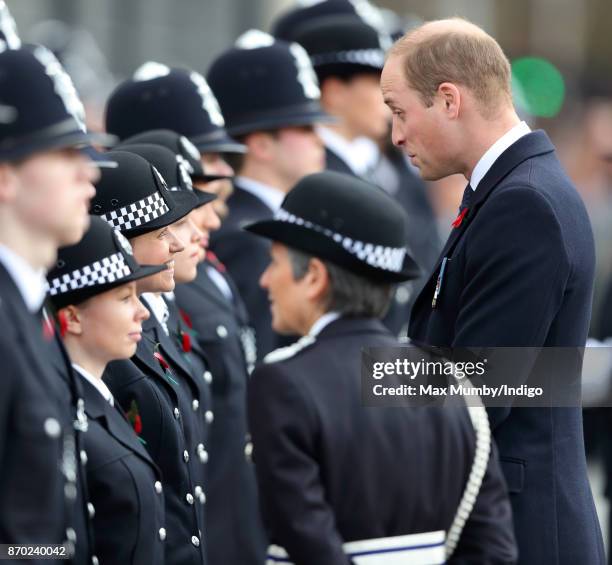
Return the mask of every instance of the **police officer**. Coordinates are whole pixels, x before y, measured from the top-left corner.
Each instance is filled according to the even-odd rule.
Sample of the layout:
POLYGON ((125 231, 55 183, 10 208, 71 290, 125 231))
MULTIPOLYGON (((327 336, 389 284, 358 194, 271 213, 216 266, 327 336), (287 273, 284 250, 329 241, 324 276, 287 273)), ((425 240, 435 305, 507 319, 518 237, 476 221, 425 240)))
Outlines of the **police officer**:
POLYGON ((138 292, 144 294, 151 317, 143 323, 143 333, 135 354, 130 361, 114 361, 107 366, 104 377, 115 399, 129 415, 148 452, 163 473, 166 508, 166 527, 159 530, 158 535, 165 545, 166 564, 200 564, 206 562, 202 538, 204 530, 201 506, 204 501, 201 464, 198 459, 197 448, 199 429, 194 414, 199 407, 192 401, 198 392, 192 385, 189 372, 166 331, 166 308, 160 293, 174 289, 173 266, 174 256, 184 248, 172 229, 172 224, 187 216, 197 202, 193 195, 170 191, 163 177, 148 161, 132 153, 114 150, 105 156, 117 164, 115 168, 103 169, 96 196, 92 203, 92 212, 100 216, 121 232, 132 244, 135 260, 149 264, 166 264, 166 269, 158 274, 138 281, 138 292))
POLYGON ((274 546, 269 549, 270 562, 327 565, 348 564, 352 556, 358 563, 444 563, 510 563, 516 559, 510 505, 496 457, 490 457, 490 432, 484 407, 473 408, 474 426, 465 405, 438 407, 364 407, 361 400, 361 347, 393 347, 398 343, 379 321, 390 298, 393 284, 411 278, 419 271, 405 249, 405 219, 395 203, 384 191, 351 176, 326 172, 305 177, 289 192, 275 218, 252 224, 245 229, 272 240, 271 261, 260 281, 270 296, 273 323, 276 331, 297 333, 303 337, 294 345, 272 352, 253 373, 249 388, 249 417, 254 444, 255 465, 265 516, 274 546))
POLYGON ((383 101, 379 84, 386 50, 391 44, 390 38, 384 31, 362 18, 348 0, 336 0, 305 8, 298 8, 280 18, 275 27, 280 38, 298 42, 309 54, 321 85, 321 104, 326 111, 338 119, 338 123, 319 127, 318 132, 326 146, 326 169, 359 176, 383 188, 395 198, 407 214, 407 244, 423 271, 422 277, 398 285, 390 310, 383 321, 395 335, 405 335, 411 306, 426 274, 437 258, 441 245, 433 210, 426 193, 426 186, 399 152, 388 145, 390 114, 383 101))
MULTIPOLYGON (((82 512, 76 504, 78 474, 73 427, 76 417, 77 395, 50 370, 47 344, 43 338, 40 312, 46 289, 44 271, 54 262, 58 247, 79 241, 88 225, 87 209, 97 171, 83 154, 75 148, 99 139, 85 131, 83 107, 69 78, 53 55, 40 45, 0 52, 0 311, 5 329, 1 340, 3 371, 0 417, 0 542, 5 543, 66 543, 65 557, 73 557, 77 538, 74 523, 76 513, 82 512)), ((85 558, 88 552, 86 540, 82 539, 85 558)))
MULTIPOLYGON (((223 265, 206 251, 210 233, 219 227, 207 213, 198 217, 198 210, 194 210, 195 219, 203 235, 201 242, 202 257, 195 280, 190 283, 177 285, 174 292, 177 304, 181 307, 181 320, 173 319, 173 309, 170 308, 169 328, 178 327, 181 333, 191 335, 192 349, 203 352, 209 367, 202 376, 212 389, 214 415, 207 447, 208 456, 206 513, 208 537, 208 562, 212 565, 222 565, 226 563, 259 564, 263 562, 267 544, 261 522, 253 467, 250 454, 252 448, 246 422, 246 387, 249 373, 256 360, 255 343, 253 331, 248 322, 248 315, 235 285, 223 265)), ((210 205, 227 200, 229 194, 224 188, 225 179, 205 174, 201 164, 207 155, 203 154, 201 159, 198 151, 185 137, 168 130, 152 130, 129 138, 124 142, 156 143, 174 151, 179 161, 185 164, 197 190, 214 193, 218 196, 210 205)), ((181 116, 183 106, 177 105, 174 112, 181 116)), ((223 214, 223 207, 217 208, 219 215, 223 214)))
POLYGON ((157 533, 165 524, 161 474, 101 378, 107 361, 131 358, 141 337, 141 323, 150 315, 138 299, 135 282, 164 270, 165 266, 141 266, 134 260, 129 243, 103 220, 94 216, 88 231, 78 244, 60 249, 56 266, 48 273, 51 301, 56 309, 64 342, 82 385, 88 423, 81 454, 86 471, 89 496, 88 510, 94 525, 94 552, 101 563, 116 563, 151 565, 164 563, 164 546, 157 533))
POLYGON ((241 227, 245 222, 270 218, 277 211, 284 196, 297 180, 307 174, 322 170, 324 162, 323 147, 313 129, 313 124, 330 119, 319 107, 319 90, 316 78, 307 55, 300 46, 279 41, 260 31, 251 30, 239 38, 234 47, 219 56, 209 68, 207 79, 220 104, 229 132, 244 142, 248 149, 234 182, 235 191, 228 201, 230 213, 219 232, 213 236, 212 249, 229 271, 236 283, 255 327, 259 359, 279 345, 279 338, 271 329, 265 294, 258 286, 257 281, 267 262, 268 244, 242 231, 241 227))

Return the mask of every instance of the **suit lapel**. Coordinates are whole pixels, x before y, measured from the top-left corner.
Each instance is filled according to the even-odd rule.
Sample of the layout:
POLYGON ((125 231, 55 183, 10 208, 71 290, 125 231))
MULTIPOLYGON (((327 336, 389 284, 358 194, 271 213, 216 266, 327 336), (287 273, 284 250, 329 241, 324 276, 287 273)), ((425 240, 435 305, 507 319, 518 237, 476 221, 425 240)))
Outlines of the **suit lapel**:
POLYGON ((418 298, 430 289, 437 279, 438 271, 443 259, 452 255, 453 250, 486 201, 493 191, 507 175, 520 164, 530 158, 554 151, 554 147, 546 134, 539 129, 521 138, 512 145, 498 158, 479 184, 471 200, 468 213, 459 227, 453 229, 446 242, 429 279, 418 298))

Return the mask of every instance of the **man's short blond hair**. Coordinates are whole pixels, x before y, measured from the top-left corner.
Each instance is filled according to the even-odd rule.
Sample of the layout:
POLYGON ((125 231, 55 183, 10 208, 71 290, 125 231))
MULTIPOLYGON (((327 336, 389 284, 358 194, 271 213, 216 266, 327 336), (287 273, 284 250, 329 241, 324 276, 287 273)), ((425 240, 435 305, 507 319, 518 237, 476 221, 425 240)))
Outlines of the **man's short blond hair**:
POLYGON ((402 58, 404 75, 410 87, 417 91, 425 104, 431 106, 439 85, 446 82, 462 85, 470 89, 479 105, 481 113, 486 117, 493 117, 501 105, 506 106, 512 103, 511 86, 511 70, 509 61, 496 40, 479 27, 461 18, 450 19, 428 22, 412 30, 394 44, 389 53, 389 57, 398 56, 402 58))

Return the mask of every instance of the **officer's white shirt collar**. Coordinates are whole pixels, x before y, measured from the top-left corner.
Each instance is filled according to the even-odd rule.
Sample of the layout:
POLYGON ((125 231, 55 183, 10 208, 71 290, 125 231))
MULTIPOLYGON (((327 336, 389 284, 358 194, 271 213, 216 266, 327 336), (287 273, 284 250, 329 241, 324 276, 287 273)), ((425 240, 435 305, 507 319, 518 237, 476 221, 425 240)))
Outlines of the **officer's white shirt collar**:
POLYGON ((478 185, 496 161, 508 148, 522 137, 530 133, 532 131, 525 121, 522 121, 512 128, 501 137, 485 152, 476 165, 471 175, 470 184, 475 191, 478 185))
POLYGON ((17 287, 29 311, 33 313, 38 311, 41 307, 44 301, 47 291, 47 283, 43 269, 37 270, 32 267, 26 260, 4 245, 0 244, 0 261, 6 269, 17 287))
POLYGON ((110 390, 101 378, 97 378, 92 375, 82 367, 72 362, 72 367, 86 380, 93 386, 94 386, 107 402, 114 406, 114 399, 112 394, 110 390))
POLYGON ((152 293, 143 293, 141 296, 149 306, 153 314, 167 335, 169 334, 167 323, 169 316, 169 312, 168 307, 161 295, 159 295, 152 293))
POLYGON ((209 278, 227 299, 231 301, 233 300, 233 294, 230 286, 223 276, 214 267, 210 265, 206 265, 206 273, 209 278))
POLYGON ((237 176, 235 179, 235 183, 241 188, 252 194, 260 200, 274 212, 277 212, 280 208, 285 196, 285 192, 250 178, 242 176, 237 176))
POLYGON ((335 311, 331 311, 326 313, 316 320, 310 329, 308 333, 309 336, 314 337, 318 336, 322 330, 334 321, 340 318, 341 314, 335 311))
POLYGON ((325 146, 339 157, 357 176, 363 176, 376 166, 380 158, 380 150, 377 144, 371 139, 364 137, 358 137, 350 141, 341 136, 329 128, 322 126, 317 126, 316 131, 325 146))

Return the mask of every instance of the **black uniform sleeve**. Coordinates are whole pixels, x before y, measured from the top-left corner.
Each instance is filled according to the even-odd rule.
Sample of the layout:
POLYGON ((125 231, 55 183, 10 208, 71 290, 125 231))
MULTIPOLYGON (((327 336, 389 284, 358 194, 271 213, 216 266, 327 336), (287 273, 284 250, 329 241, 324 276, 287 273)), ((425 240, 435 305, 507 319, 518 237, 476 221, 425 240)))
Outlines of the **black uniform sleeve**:
POLYGON ((341 565, 349 562, 342 549, 342 541, 337 531, 334 516, 325 498, 316 457, 317 430, 318 426, 316 413, 298 384, 277 365, 261 365, 254 373, 250 382, 248 404, 250 425, 254 446, 254 459, 264 517, 272 542, 285 548, 295 565, 341 565))

